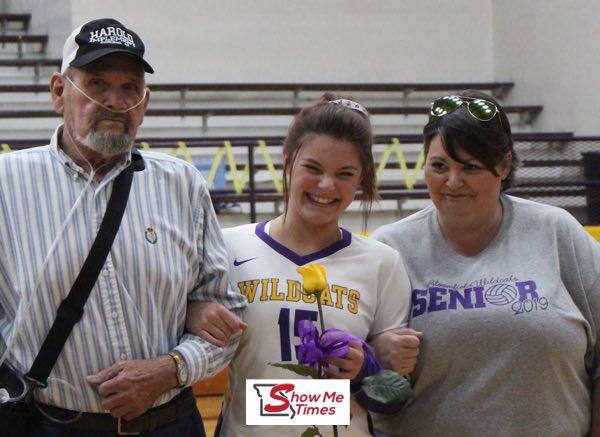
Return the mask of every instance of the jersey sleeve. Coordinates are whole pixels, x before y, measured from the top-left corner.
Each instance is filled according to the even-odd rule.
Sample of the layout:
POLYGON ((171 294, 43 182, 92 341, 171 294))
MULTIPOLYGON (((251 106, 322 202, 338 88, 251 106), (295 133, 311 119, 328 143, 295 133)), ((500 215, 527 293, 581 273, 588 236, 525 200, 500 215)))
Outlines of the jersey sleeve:
POLYGON ((579 309, 589 325, 587 329, 588 347, 585 359, 588 372, 593 379, 600 378, 600 243, 593 238, 573 217, 566 213, 559 227, 558 244, 561 274, 562 281, 579 309))
POLYGON ((388 330, 407 326, 409 317, 411 297, 411 290, 410 283, 403 260, 399 253, 386 247, 386 253, 381 254, 382 258, 387 259, 387 263, 382 268, 380 272, 378 292, 378 301, 374 319, 369 336, 372 337, 380 333, 388 330))

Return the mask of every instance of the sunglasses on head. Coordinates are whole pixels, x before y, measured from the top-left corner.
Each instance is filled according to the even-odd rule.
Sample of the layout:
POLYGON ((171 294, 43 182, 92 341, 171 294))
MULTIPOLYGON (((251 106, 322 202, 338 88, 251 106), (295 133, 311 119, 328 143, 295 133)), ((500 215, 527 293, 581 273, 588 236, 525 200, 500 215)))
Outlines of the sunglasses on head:
POLYGON ((478 98, 466 97, 453 95, 449 95, 437 99, 432 102, 430 112, 432 116, 442 117, 453 112, 459 108, 464 104, 466 104, 470 115, 481 121, 491 121, 498 112, 497 106, 491 102, 478 98))

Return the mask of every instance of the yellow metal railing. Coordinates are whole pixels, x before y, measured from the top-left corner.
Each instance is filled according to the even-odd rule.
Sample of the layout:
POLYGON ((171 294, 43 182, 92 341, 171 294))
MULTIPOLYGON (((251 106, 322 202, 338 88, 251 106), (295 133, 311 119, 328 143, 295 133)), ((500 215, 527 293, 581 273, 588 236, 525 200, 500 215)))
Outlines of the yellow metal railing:
POLYGON ((396 138, 392 138, 392 144, 386 145, 378 166, 376 170, 376 178, 378 182, 381 178, 381 174, 388 164, 389 158, 393 149, 395 150, 400 167, 403 181, 405 181, 407 188, 412 190, 422 168, 425 160, 423 150, 421 150, 415 167, 409 172, 404 153, 400 141, 396 138))
MULTIPOLYGON (((225 140, 214 156, 210 169, 206 178, 208 187, 212 187, 219 166, 224 156, 230 174, 234 190, 237 194, 241 194, 249 179, 250 165, 247 161, 243 168, 239 169, 236 161, 231 141, 225 140)), ((398 138, 393 138, 392 143, 386 145, 376 170, 376 177, 379 182, 382 172, 386 169, 393 151, 395 151, 401 171, 401 176, 408 189, 413 189, 415 183, 418 179, 425 160, 423 151, 420 151, 415 168, 409 169, 406 160, 404 151, 398 138)), ((257 151, 262 155, 272 182, 277 193, 282 193, 282 182, 279 177, 271 156, 264 140, 257 140, 257 147, 252 148, 254 155, 257 151)), ((171 156, 178 157, 194 164, 190 150, 184 141, 178 141, 176 146, 168 152, 171 156)), ((12 151, 8 144, 2 143, 0 154, 12 151)), ((140 143, 141 150, 150 150, 150 144, 145 141, 140 143)))
POLYGON ((600 242, 600 226, 585 226, 584 228, 598 241, 600 242))
MULTIPOLYGON (((233 151, 233 147, 230 141, 225 140, 222 147, 219 147, 215 155, 206 179, 208 188, 212 187, 218 169, 224 156, 231 176, 234 189, 237 194, 241 194, 249 180, 250 164, 246 163, 240 172, 233 151)), ((386 145, 376 170, 376 179, 380 181, 382 173, 386 168, 394 150, 400 167, 402 177, 408 189, 413 189, 415 183, 419 177, 419 173, 423 167, 425 159, 423 150, 420 151, 416 164, 413 169, 408 168, 403 148, 398 138, 392 138, 392 143, 386 145)), ((269 174, 275 189, 278 193, 282 193, 282 182, 279 177, 265 141, 260 139, 257 143, 258 147, 252 147, 254 155, 257 150, 262 154, 269 174)), ((178 141, 176 147, 167 152, 172 156, 180 157, 194 165, 194 162, 189 149, 184 141, 178 141)), ((585 228, 596 240, 600 241, 600 226, 586 226, 585 228)), ((12 148, 6 143, 0 143, 0 154, 10 152, 12 148)), ((140 149, 145 150, 150 150, 150 144, 144 141, 140 143, 140 149)))
MULTIPOLYGON (((234 190, 238 194, 242 193, 249 179, 250 169, 249 163, 246 163, 240 173, 233 151, 233 147, 230 141, 225 140, 222 147, 217 150, 214 157, 206 179, 208 187, 212 187, 218 169, 224 156, 228 165, 233 184, 234 190)), ((265 140, 258 140, 258 149, 262 154, 272 181, 275 188, 278 193, 282 193, 282 183, 279 178, 266 144, 265 140)), ((185 142, 179 140, 178 147, 172 149, 169 153, 172 156, 179 157, 193 164, 193 160, 190 151, 185 142)), ((150 145, 146 142, 140 142, 141 150, 150 150, 150 145)), ((253 148, 253 153, 256 153, 257 148, 253 148)))

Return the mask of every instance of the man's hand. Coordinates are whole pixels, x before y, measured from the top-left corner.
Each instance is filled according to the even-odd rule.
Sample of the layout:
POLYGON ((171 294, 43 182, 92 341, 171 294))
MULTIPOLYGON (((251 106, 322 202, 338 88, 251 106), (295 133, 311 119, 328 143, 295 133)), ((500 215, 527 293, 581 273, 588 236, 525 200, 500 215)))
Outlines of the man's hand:
POLYGON ((86 379, 90 386, 95 387, 103 400, 103 408, 116 418, 121 417, 126 420, 130 420, 143 414, 151 407, 159 395, 177 386, 176 367, 172 357, 165 355, 155 359, 145 360, 133 360, 121 361, 93 375, 89 375, 86 379))
POLYGON ((424 334, 409 328, 401 328, 384 332, 375 336, 371 342, 376 354, 377 358, 383 366, 404 375, 410 374, 414 369, 416 365, 419 352, 419 346, 424 334))
POLYGON ((206 301, 195 301, 188 303, 186 321, 186 329, 193 334, 216 346, 222 347, 227 345, 233 336, 248 326, 239 317, 224 306, 216 302, 206 301))
POLYGON ((338 358, 329 358, 325 360, 329 364, 331 364, 336 367, 324 367, 325 372, 330 378, 337 379, 347 379, 354 380, 360 373, 364 363, 364 353, 362 343, 353 341, 348 343, 349 348, 348 352, 344 357, 338 358))

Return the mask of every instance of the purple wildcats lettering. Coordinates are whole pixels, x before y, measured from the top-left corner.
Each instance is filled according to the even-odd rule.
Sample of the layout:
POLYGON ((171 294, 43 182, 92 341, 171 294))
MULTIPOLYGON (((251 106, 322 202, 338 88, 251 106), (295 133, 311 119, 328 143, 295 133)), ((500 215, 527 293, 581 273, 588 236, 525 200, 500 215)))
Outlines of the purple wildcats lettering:
POLYGON ((535 282, 530 280, 531 281, 524 281, 515 283, 519 293, 519 300, 522 302, 529 298, 533 300, 534 299, 539 299, 539 294, 535 291, 537 290, 537 286, 535 282))
POLYGON ((467 288, 462 291, 438 287, 430 287, 428 290, 416 289, 412 291, 412 318, 417 317, 427 312, 434 312, 449 309, 457 310, 458 304, 464 309, 485 308, 483 293, 484 287, 473 287, 467 288))

